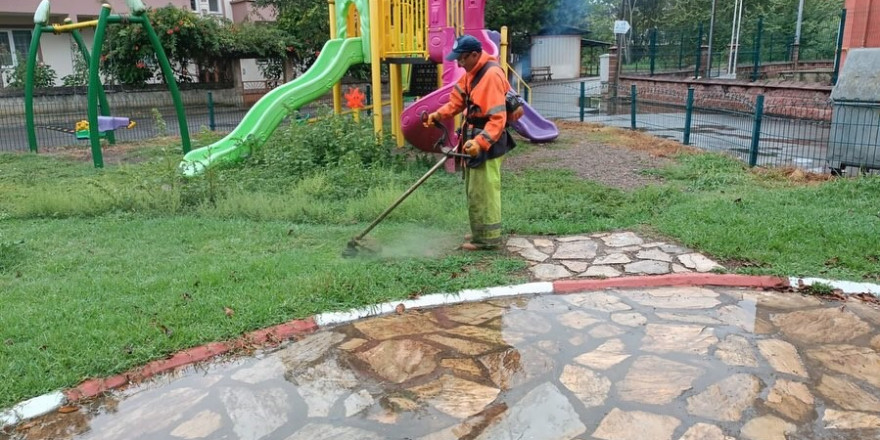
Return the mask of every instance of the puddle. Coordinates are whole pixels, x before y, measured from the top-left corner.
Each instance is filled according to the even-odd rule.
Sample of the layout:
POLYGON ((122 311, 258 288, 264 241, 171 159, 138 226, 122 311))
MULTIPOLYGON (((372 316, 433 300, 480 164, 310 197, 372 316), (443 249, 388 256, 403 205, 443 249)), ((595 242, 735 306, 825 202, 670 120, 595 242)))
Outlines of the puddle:
POLYGON ((862 303, 827 303, 801 295, 733 289, 687 287, 643 290, 619 290, 489 301, 374 318, 322 331, 267 353, 202 365, 97 400, 66 414, 56 413, 25 423, 5 439, 339 439, 546 439, 597 438, 614 440, 699 438, 704 439, 880 439, 880 311, 862 303))

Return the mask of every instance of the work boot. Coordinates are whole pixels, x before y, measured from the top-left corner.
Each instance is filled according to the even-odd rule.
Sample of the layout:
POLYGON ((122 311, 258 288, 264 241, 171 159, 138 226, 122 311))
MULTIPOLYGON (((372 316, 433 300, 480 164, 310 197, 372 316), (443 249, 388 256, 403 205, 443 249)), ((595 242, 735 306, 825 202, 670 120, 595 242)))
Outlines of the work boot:
POLYGON ((498 246, 494 245, 482 244, 474 243, 470 241, 467 241, 460 245, 459 249, 467 251, 476 251, 483 250, 481 251, 497 250, 498 246))
POLYGON ((481 250, 481 247, 480 247, 473 243, 469 241, 465 241, 462 245, 460 245, 459 249, 467 251, 474 251, 481 250))

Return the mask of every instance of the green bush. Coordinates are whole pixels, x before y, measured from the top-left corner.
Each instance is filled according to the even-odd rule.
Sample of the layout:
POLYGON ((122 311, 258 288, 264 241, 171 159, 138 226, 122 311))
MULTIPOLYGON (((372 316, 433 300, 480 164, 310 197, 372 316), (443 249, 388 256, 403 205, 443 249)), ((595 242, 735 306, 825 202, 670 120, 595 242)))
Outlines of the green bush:
MULTIPOLYGON (((57 73, 49 66, 39 61, 35 69, 34 84, 35 88, 43 88, 54 87, 57 77, 57 73)), ((18 88, 22 89, 25 88, 27 67, 26 56, 19 54, 18 59, 21 60, 17 66, 7 74, 7 83, 9 88, 18 88)))
POLYGON ((382 175, 384 179, 393 179, 393 169, 402 162, 393 154, 394 142, 387 136, 377 141, 371 121, 363 120, 359 123, 348 116, 325 116, 311 124, 296 120, 261 147, 256 149, 246 163, 263 178, 290 180, 296 180, 320 174, 330 181, 328 192, 343 198, 363 193, 382 175))

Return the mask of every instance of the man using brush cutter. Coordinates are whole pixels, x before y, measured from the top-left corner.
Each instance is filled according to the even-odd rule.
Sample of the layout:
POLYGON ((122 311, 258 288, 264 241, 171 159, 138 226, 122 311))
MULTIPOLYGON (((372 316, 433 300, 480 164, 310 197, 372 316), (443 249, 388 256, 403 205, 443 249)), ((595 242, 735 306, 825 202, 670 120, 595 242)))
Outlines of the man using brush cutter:
POLYGON ((465 119, 461 131, 462 151, 471 156, 465 163, 465 182, 471 233, 470 240, 462 244, 461 249, 468 250, 493 249, 501 245, 501 164, 503 155, 516 146, 506 129, 508 118, 506 100, 510 85, 503 70, 495 58, 482 51, 482 44, 474 36, 464 35, 456 40, 452 50, 445 58, 450 61, 454 60, 468 72, 459 81, 450 95, 450 101, 435 112, 428 115, 424 123, 425 128, 465 111, 465 119))

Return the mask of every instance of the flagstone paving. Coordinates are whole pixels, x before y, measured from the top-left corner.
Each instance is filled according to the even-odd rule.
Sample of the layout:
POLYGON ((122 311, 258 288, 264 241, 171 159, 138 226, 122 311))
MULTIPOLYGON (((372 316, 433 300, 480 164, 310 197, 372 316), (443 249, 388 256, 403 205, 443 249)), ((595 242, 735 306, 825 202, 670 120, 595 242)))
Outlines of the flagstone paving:
MULTIPOLYGON (((876 350, 878 309, 857 302, 829 303, 798 294, 727 288, 682 287, 618 290, 492 300, 372 318, 324 330, 271 351, 195 367, 96 400, 72 412, 52 414, 20 426, 13 439, 325 439, 511 440, 515 439, 692 440, 880 439, 880 355, 876 350)), ((631 245, 630 241, 612 238, 611 242, 631 245)))
POLYGON ((567 278, 612 278, 627 275, 653 275, 695 272, 703 273, 724 269, 721 265, 703 255, 678 245, 657 241, 649 241, 632 232, 617 232, 587 235, 554 237, 510 237, 506 243, 508 251, 523 257, 529 264, 532 277, 537 280, 549 281, 567 278))

